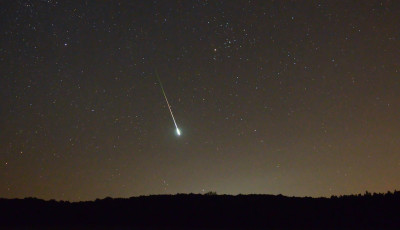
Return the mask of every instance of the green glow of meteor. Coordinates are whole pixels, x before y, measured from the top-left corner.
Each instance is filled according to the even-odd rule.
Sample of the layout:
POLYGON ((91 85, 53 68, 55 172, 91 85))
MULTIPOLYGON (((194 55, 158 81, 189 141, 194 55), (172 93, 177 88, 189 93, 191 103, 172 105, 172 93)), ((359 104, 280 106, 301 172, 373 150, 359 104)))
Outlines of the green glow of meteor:
POLYGON ((173 121, 176 128, 176 132, 179 137, 181 134, 181 133, 180 129, 179 129, 174 117, 171 107, 169 103, 165 92, 162 84, 157 71, 156 72, 156 76, 160 85, 161 89, 167 104, 169 110, 173 121))

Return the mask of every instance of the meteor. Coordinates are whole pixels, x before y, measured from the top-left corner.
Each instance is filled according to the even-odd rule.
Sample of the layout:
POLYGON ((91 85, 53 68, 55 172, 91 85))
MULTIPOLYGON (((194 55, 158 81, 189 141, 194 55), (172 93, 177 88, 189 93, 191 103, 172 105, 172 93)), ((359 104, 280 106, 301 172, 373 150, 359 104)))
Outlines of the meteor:
POLYGON ((181 134, 180 129, 178 127, 173 114, 171 107, 169 103, 165 92, 162 84, 157 71, 156 72, 156 76, 158 80, 162 91, 167 104, 169 110, 173 121, 176 128, 176 132, 179 137, 181 134))

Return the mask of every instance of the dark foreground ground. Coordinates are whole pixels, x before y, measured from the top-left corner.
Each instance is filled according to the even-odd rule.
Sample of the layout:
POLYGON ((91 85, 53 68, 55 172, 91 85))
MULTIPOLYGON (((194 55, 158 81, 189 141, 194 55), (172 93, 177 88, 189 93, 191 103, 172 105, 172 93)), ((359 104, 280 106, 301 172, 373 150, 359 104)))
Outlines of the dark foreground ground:
POLYGON ((113 199, 109 198, 93 201, 72 203, 68 202, 46 201, 32 198, 20 199, 0 199, 0 229, 272 229, 276 230, 285 229, 335 229, 339 230, 356 229, 400 229, 400 191, 394 193, 337 197, 329 198, 300 198, 266 195, 240 195, 236 196, 220 195, 165 195, 137 197, 126 199, 113 199))

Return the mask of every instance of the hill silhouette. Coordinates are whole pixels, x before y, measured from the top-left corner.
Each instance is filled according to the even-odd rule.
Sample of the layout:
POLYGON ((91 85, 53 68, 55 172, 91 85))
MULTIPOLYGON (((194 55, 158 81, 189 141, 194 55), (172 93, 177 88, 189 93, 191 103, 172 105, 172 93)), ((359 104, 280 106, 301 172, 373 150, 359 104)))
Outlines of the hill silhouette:
POLYGON ((93 201, 78 202, 56 201, 52 200, 46 201, 34 198, 16 199, 0 199, 0 229, 60 229, 61 227, 75 229, 126 229, 174 229, 317 229, 336 229, 340 230, 353 229, 400 229, 400 192, 396 191, 383 194, 371 194, 367 192, 363 195, 356 195, 326 198, 305 198, 268 195, 218 195, 210 193, 204 195, 194 194, 160 195, 144 196, 121 199, 106 198, 93 201))

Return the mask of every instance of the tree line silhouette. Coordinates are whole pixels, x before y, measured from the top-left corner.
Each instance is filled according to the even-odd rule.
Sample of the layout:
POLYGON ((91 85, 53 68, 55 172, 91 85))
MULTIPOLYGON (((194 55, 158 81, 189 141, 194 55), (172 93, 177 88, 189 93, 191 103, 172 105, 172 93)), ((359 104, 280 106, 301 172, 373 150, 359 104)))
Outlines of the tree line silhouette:
POLYGON ((214 192, 210 192, 203 195, 197 194, 156 195, 114 199, 109 197, 93 201, 75 202, 48 200, 48 201, 34 198, 16 199, 0 199, 0 229, 23 228, 34 228, 41 229, 45 227, 57 229, 61 227, 74 228, 88 228, 92 229, 118 227, 149 229, 297 229, 336 229, 340 230, 353 229, 400 229, 400 191, 396 191, 380 194, 367 192, 362 195, 333 196, 329 198, 291 197, 280 195, 218 195, 214 192))

